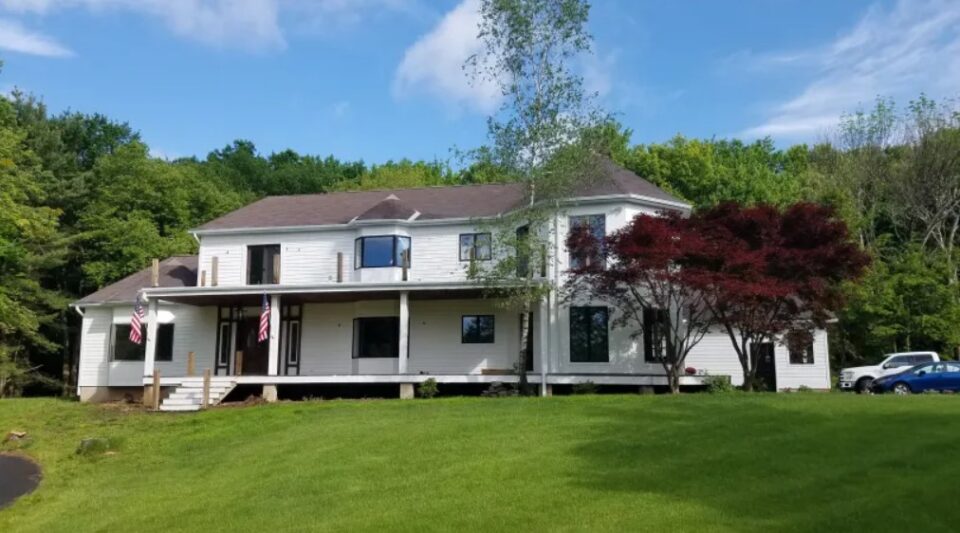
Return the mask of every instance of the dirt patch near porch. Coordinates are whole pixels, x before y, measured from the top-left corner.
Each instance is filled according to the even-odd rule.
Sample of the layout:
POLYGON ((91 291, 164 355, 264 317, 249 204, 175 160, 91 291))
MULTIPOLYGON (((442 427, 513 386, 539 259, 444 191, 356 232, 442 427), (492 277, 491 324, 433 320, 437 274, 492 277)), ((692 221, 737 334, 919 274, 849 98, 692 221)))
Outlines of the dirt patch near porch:
POLYGON ((0 509, 7 507, 20 497, 35 491, 42 477, 40 466, 28 458, 18 455, 0 453, 0 502, 0 509))

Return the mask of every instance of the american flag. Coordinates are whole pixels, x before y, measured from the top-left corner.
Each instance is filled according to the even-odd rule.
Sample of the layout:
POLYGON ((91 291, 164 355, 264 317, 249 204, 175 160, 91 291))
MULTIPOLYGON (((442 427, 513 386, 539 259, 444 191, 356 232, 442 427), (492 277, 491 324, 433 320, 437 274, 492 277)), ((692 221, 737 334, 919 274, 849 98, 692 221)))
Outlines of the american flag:
POLYGON ((131 318, 130 325, 129 340, 138 345, 142 343, 143 337, 141 330, 142 329, 143 315, 143 309, 140 297, 138 294, 135 304, 135 307, 131 318))
POLYGON ((262 310, 260 316, 258 342, 263 342, 268 339, 270 319, 270 308, 269 301, 265 293, 262 300, 262 310))

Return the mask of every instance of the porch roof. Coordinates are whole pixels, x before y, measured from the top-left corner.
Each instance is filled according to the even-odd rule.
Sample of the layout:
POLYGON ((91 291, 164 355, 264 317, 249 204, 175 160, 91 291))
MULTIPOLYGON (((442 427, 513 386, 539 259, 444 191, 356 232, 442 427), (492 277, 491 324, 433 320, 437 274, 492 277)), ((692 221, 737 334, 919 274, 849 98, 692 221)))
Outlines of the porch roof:
POLYGON ((437 299, 480 298, 491 295, 492 290, 473 282, 449 281, 450 282, 332 283, 313 285, 272 285, 217 287, 161 287, 144 289, 144 294, 148 299, 155 298, 165 301, 194 305, 260 305, 262 295, 282 295, 284 303, 346 302, 350 301, 398 298, 401 292, 408 292, 411 299, 437 299))

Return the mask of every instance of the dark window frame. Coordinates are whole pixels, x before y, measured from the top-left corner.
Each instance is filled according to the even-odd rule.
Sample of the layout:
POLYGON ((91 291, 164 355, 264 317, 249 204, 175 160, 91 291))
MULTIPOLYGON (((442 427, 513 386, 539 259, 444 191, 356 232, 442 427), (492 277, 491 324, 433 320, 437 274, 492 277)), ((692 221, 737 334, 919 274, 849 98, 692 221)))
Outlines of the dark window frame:
MULTIPOLYGON (((606 213, 596 214, 574 215, 568 216, 568 235, 572 235, 575 230, 582 225, 576 221, 595 219, 600 220, 599 231, 593 231, 593 225, 588 225, 588 228, 595 233, 597 233, 596 238, 601 239, 606 236, 606 213)), ((575 255, 572 251, 568 251, 568 265, 570 269, 581 268, 581 258, 575 255)), ((603 264, 603 251, 599 247, 594 254, 596 262, 601 265, 603 264)))
POLYGON ((255 280, 252 257, 255 251, 262 253, 273 250, 274 254, 270 257, 279 256, 282 265, 282 253, 280 244, 266 244, 264 245, 247 245, 247 285, 266 285, 277 284, 278 280, 275 278, 275 274, 280 274, 274 272, 272 258, 268 261, 261 254, 260 267, 258 277, 259 281, 255 280))
POLYGON ((643 324, 643 335, 644 361, 647 363, 661 363, 666 355, 666 337, 669 332, 669 317, 667 310, 647 307, 644 307, 642 312, 643 324), (661 331, 658 335, 654 327, 658 325, 666 326, 666 331, 661 331))
POLYGON ((489 232, 476 232, 474 233, 463 233, 459 235, 458 243, 459 251, 459 260, 462 262, 470 261, 469 252, 467 257, 463 256, 464 247, 463 238, 468 237, 472 239, 470 247, 474 252, 474 261, 485 261, 492 260, 492 234, 489 232), (487 253, 485 257, 480 254, 477 244, 477 237, 481 236, 486 236, 487 240, 487 253))
POLYGON ((473 314, 471 315, 461 315, 461 344, 495 344, 496 335, 495 331, 496 327, 495 315, 491 314, 473 314), (483 328, 479 327, 480 320, 489 319, 490 323, 489 328, 489 341, 486 337, 478 336, 474 338, 468 338, 466 327, 466 320, 469 318, 476 319, 478 323, 476 331, 481 332, 483 328))
POLYGON ((610 329, 609 314, 609 308, 605 306, 570 306, 569 311, 569 358, 571 363, 609 363, 609 335, 610 329), (595 331, 594 317, 595 313, 602 313, 604 325, 602 343, 597 344, 592 336, 600 331, 595 331), (583 347, 576 346, 575 332, 583 332, 586 336, 586 355, 580 351, 583 347), (602 350, 595 349, 603 346, 602 350), (584 322, 578 324, 574 322, 584 322), (599 354, 595 354, 598 350, 599 354))
POLYGON ((412 238, 409 236, 391 234, 371 235, 359 237, 355 239, 354 254, 354 260, 355 270, 371 268, 403 268, 401 259, 398 254, 399 249, 397 244, 401 240, 406 240, 407 244, 407 268, 412 267, 412 238), (364 249, 366 240, 377 238, 392 238, 391 264, 370 266, 364 265, 364 249))
POLYGON ((399 358, 399 332, 400 328, 399 320, 399 316, 374 316, 370 317, 357 317, 353 319, 353 332, 352 359, 388 359, 399 358), (363 328, 362 324, 366 321, 372 321, 379 320, 383 321, 391 320, 395 323, 396 331, 395 346, 392 347, 391 351, 393 355, 386 356, 378 355, 369 355, 361 353, 362 343, 360 338, 363 333, 363 328))
MULTIPOLYGON (((147 324, 141 323, 141 330, 142 342, 138 345, 129 341, 130 323, 113 324, 110 351, 110 361, 123 362, 145 362, 147 324), (117 349, 122 346, 133 353, 134 357, 117 358, 117 349)), ((157 342, 155 356, 155 362, 171 362, 173 358, 173 349, 175 328, 173 323, 162 323, 157 326, 157 342)))

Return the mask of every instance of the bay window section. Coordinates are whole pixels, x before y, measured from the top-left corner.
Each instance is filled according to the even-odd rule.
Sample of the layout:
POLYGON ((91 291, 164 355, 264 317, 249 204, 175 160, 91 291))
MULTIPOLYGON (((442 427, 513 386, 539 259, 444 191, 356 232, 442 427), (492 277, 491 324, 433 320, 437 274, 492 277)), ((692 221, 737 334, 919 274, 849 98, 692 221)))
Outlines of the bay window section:
POLYGON ((408 268, 410 261, 411 237, 386 235, 380 236, 360 237, 355 242, 355 268, 403 267, 405 255, 408 268))

